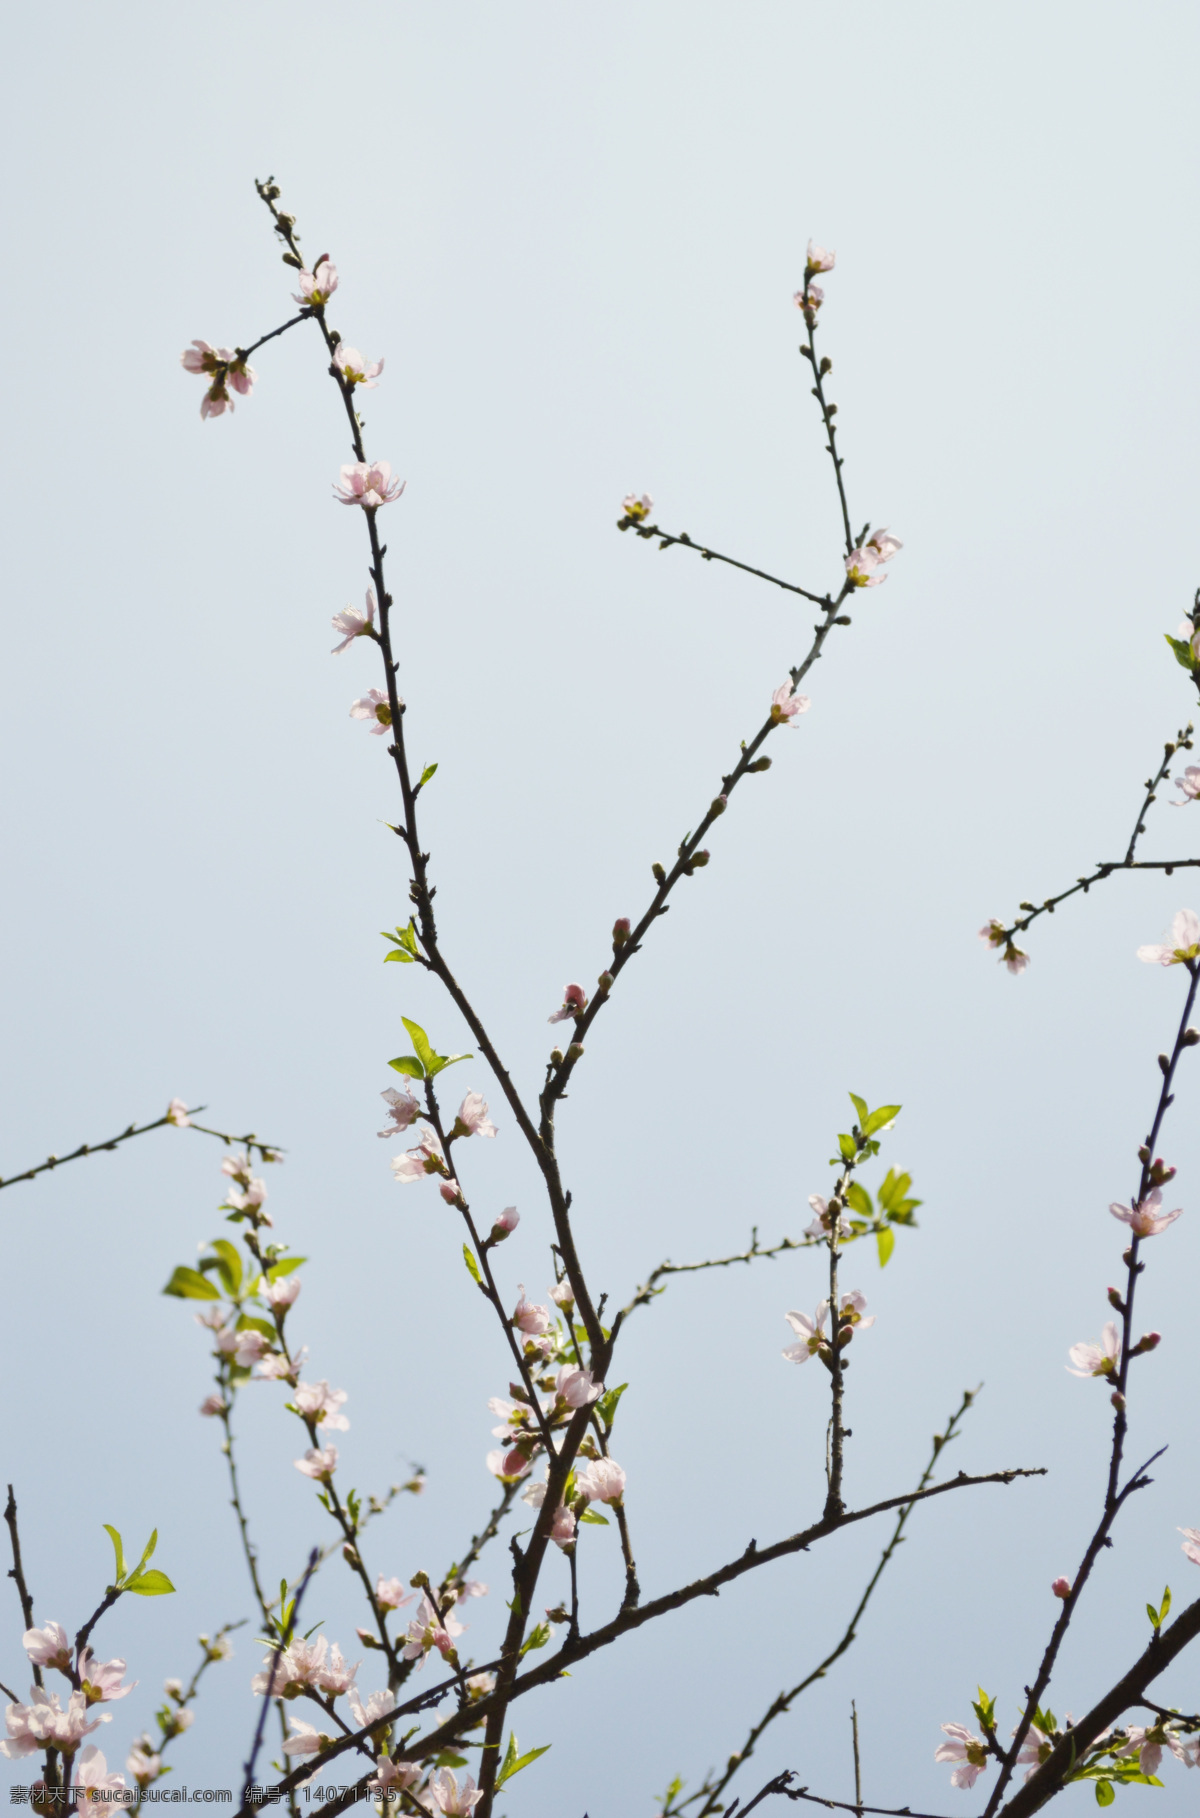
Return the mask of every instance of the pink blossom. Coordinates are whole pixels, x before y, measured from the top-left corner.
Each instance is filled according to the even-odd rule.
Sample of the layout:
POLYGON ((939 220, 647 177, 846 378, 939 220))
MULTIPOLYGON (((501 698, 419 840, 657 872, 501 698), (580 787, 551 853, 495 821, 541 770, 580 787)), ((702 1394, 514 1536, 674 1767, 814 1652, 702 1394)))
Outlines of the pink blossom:
POLYGON ((1065 1601, 1071 1596, 1071 1583, 1065 1576, 1059 1576, 1052 1582, 1051 1589, 1054 1596, 1065 1601))
POLYGON ((1165 1730, 1167 1742, 1176 1758, 1189 1768, 1200 1766, 1200 1737, 1186 1739, 1173 1730, 1165 1730))
POLYGON ((249 1187, 252 1168, 252 1159, 247 1153, 243 1152, 225 1156, 221 1163, 221 1171, 245 1187, 249 1187))
POLYGON ((500 1447, 488 1452, 485 1460, 488 1471, 502 1482, 516 1482, 532 1468, 532 1458, 517 1448, 507 1449, 500 1447))
POLYGON ((466 1630, 450 1612, 440 1618, 428 1594, 423 1593, 419 1613, 410 1623, 407 1632, 407 1644, 403 1651, 403 1659, 423 1658, 435 1646, 445 1659, 454 1651, 454 1639, 466 1630))
POLYGON ((343 640, 332 650, 331 654, 340 654, 358 637, 364 635, 374 636, 374 622, 376 607, 376 600, 373 589, 369 587, 366 591, 366 614, 351 605, 333 617, 332 626, 343 640))
POLYGON ((294 1304, 302 1289, 302 1282, 298 1273, 292 1273, 280 1277, 266 1284, 262 1291, 264 1298, 277 1315, 283 1313, 294 1304))
POLYGON ((177 1735, 186 1731, 194 1723, 194 1712, 189 1709, 177 1709, 170 1716, 168 1726, 164 1728, 164 1737, 177 1735))
POLYGON ((622 1498, 626 1485, 626 1476, 622 1468, 611 1458, 602 1458, 591 1461, 576 1474, 576 1491, 589 1501, 599 1501, 611 1504, 618 1502, 622 1498))
POLYGON ((127 1789, 123 1774, 108 1771, 105 1755, 92 1744, 83 1750, 71 1771, 72 1786, 76 1797, 78 1814, 111 1814, 114 1804, 112 1793, 127 1789))
POLYGON ((582 1015, 587 1008, 588 998, 581 985, 574 983, 570 983, 564 988, 563 1001, 559 1009, 547 1019, 552 1024, 582 1015))
POLYGON ((884 527, 871 533, 866 542, 865 547, 874 552, 879 563, 887 563, 903 548, 903 544, 888 532, 884 527))
POLYGON ((459 1108, 453 1132, 457 1136, 468 1136, 477 1134, 486 1137, 495 1137, 497 1128, 487 1119, 488 1105, 479 1093, 467 1093, 459 1108))
POLYGON ((568 1279, 565 1278, 549 1290, 549 1298, 566 1313, 574 1306, 574 1294, 568 1279))
POLYGON ((65 1674, 71 1674, 72 1644, 61 1624, 52 1621, 47 1623, 44 1629, 32 1628, 23 1634, 23 1644, 31 1662, 41 1666, 55 1668, 65 1674))
POLYGON ((391 1127, 377 1133, 382 1139, 405 1131, 421 1116, 422 1106, 413 1094, 411 1081, 405 1078, 400 1092, 393 1088, 385 1089, 380 1095, 390 1107, 387 1113, 391 1127))
POLYGON ((333 1643, 329 1648, 328 1657, 317 1670, 315 1682, 318 1689, 330 1696, 336 1697, 344 1693, 354 1684, 359 1663, 351 1665, 344 1660, 338 1643, 333 1643))
POLYGON ((843 1329, 860 1327, 865 1330, 875 1323, 876 1316, 866 1314, 866 1303, 865 1298, 860 1291, 851 1291, 842 1296, 839 1315, 839 1326, 843 1329))
POLYGON ((78 1667, 80 1689, 88 1704, 118 1700, 127 1695, 138 1682, 122 1686, 121 1681, 126 1669, 125 1659, 117 1659, 104 1663, 97 1662, 90 1648, 85 1648, 80 1656, 78 1667))
MULTIPOLYGON (((576 1516, 561 1501, 554 1513, 550 1531, 550 1539, 562 1549, 574 1543, 576 1536, 576 1516)), ((534 1483, 523 1493, 522 1500, 539 1511, 544 1505, 547 1483, 543 1480, 534 1483)))
POLYGON ((370 728, 372 736, 382 736, 392 724, 392 716, 387 694, 376 688, 371 688, 366 695, 355 700, 349 711, 350 717, 360 720, 368 720, 376 722, 370 728))
POLYGON ((167 1121, 177 1127, 189 1127, 190 1121, 185 1101, 174 1097, 169 1104, 166 1115, 167 1121))
POLYGON ((1162 1201, 1161 1191, 1156 1187, 1142 1200, 1130 1207, 1120 1203, 1111 1204, 1109 1210, 1114 1217, 1130 1226, 1135 1236, 1145 1238, 1158 1235, 1182 1214, 1182 1207, 1162 1215, 1159 1211, 1162 1201))
POLYGON ((317 264, 313 271, 303 270, 299 274, 300 293, 293 293, 293 300, 303 307, 322 308, 339 286, 339 278, 336 268, 328 258, 324 257, 317 264))
POLYGON ((466 1682, 467 1691, 473 1701, 490 1695, 495 1688, 497 1681, 497 1677, 494 1673, 482 1672, 469 1677, 466 1682))
POLYGON ((348 1430, 349 1422, 339 1410, 348 1398, 347 1391, 331 1391, 328 1381, 322 1380, 314 1384, 298 1383, 294 1397, 294 1404, 302 1417, 329 1430, 348 1430))
POLYGON ((1037 1769, 1048 1757, 1053 1747, 1053 1740, 1035 1724, 1032 1723, 1016 1759, 1018 1765, 1029 1764, 1024 1779, 1029 1781, 1037 1769))
POLYGON ((1141 1726, 1128 1726, 1126 1732, 1127 1744, 1117 1751, 1117 1758, 1138 1755, 1140 1772, 1152 1776, 1156 1775, 1162 1759, 1163 1746, 1156 1725, 1148 1728, 1141 1726))
POLYGON ((517 1226, 519 1222, 519 1213, 515 1207, 506 1207, 493 1223, 491 1235, 494 1242, 503 1241, 517 1226))
POLYGON ((473 1598, 478 1598, 488 1595, 489 1586, 483 1582, 470 1579, 459 1580, 454 1588, 456 1603, 461 1603, 473 1598))
POLYGON ((359 505, 368 510, 374 510, 398 498, 404 490, 406 483, 393 479, 390 463, 383 461, 374 463, 359 462, 343 465, 340 470, 340 483, 333 488, 340 502, 349 505, 359 505))
POLYGON ((798 717, 809 709, 811 703, 809 697, 795 693, 793 683, 788 678, 773 692, 770 713, 771 722, 776 725, 788 723, 795 727, 798 723, 798 717))
POLYGON ((853 587, 862 589, 877 586, 887 579, 887 575, 877 575, 873 572, 880 564, 881 557, 870 544, 865 544, 854 549, 844 559, 846 574, 853 587))
POLYGON ((999 957, 1012 975, 1019 976, 1030 965, 1029 956, 1012 942, 1001 924, 994 919, 979 930, 979 937, 985 944, 1003 949, 999 957))
POLYGON ((304 1474, 319 1482, 328 1483, 337 1469, 338 1459, 337 1446, 330 1444, 322 1448, 310 1448, 302 1459, 294 1461, 295 1467, 304 1474))
POLYGON ((67 1751, 76 1749, 84 1736, 98 1728, 101 1721, 108 1721, 107 1715, 88 1721, 88 1706, 82 1692, 71 1692, 64 1712, 57 1695, 36 1686, 30 1688, 30 1705, 9 1704, 6 1711, 9 1739, 0 1743, 0 1752, 10 1759, 20 1758, 48 1745, 67 1751))
POLYGON ((982 1740, 961 1725, 952 1723, 941 1725, 942 1730, 952 1740, 939 1746, 934 1755, 935 1762, 957 1762, 962 1763, 951 1776, 951 1785, 960 1788, 971 1787, 987 1763, 987 1750, 982 1740))
POLYGON ((829 1353, 829 1343, 825 1330, 829 1307, 829 1302, 824 1300, 819 1303, 813 1318, 794 1310, 786 1313, 785 1317, 800 1341, 783 1349, 782 1354, 785 1359, 800 1364, 806 1363, 811 1356, 820 1354, 827 1357, 829 1353))
POLYGON ((826 273, 834 269, 836 256, 834 251, 825 249, 810 239, 808 243, 806 269, 809 274, 826 273))
POLYGON ((242 1330, 226 1327, 215 1334, 216 1351, 221 1355, 232 1358, 240 1367, 249 1369, 262 1360, 264 1353, 270 1349, 267 1339, 253 1328, 242 1330))
POLYGON ((1181 800, 1169 804, 1176 806, 1186 805, 1200 796, 1200 767, 1188 765, 1182 775, 1174 779, 1177 787, 1181 793, 1181 800))
POLYGON ((295 1353, 290 1360, 280 1353, 273 1353, 263 1358, 257 1367, 257 1380, 285 1380, 294 1387, 308 1354, 308 1346, 302 1346, 299 1352, 295 1353))
POLYGON ((503 1439, 511 1439, 514 1432, 530 1432, 533 1427, 533 1413, 528 1403, 521 1401, 514 1402, 498 1397, 491 1397, 488 1402, 489 1410, 500 1418, 502 1424, 492 1429, 494 1435, 503 1439))
POLYGON ((536 1336, 546 1333, 550 1328, 552 1321, 548 1310, 544 1305, 528 1302, 525 1297, 524 1285, 519 1283, 520 1299, 511 1318, 512 1325, 526 1334, 536 1336))
POLYGON ((403 1582, 397 1578, 386 1579, 380 1574, 377 1580, 376 1591, 376 1600, 381 1608, 391 1610, 399 1609, 412 1600, 413 1592, 405 1590, 403 1582))
POLYGON ((212 375, 235 358, 235 350, 230 348, 216 348, 202 339, 194 339, 191 344, 180 356, 184 370, 194 375, 212 375))
POLYGON ((248 397, 257 379, 257 372, 243 360, 235 358, 228 369, 227 380, 240 395, 248 397))
POLYGON ((348 384, 366 389, 375 388, 379 374, 384 370, 384 359, 369 363, 358 350, 340 342, 334 356, 334 363, 348 384))
POLYGON ((391 1164, 394 1176, 400 1183, 418 1180, 429 1174, 437 1174, 448 1178, 449 1173, 440 1141, 433 1129, 425 1126, 421 1134, 421 1140, 416 1147, 393 1159, 391 1164))
POLYGON ((394 1760, 391 1756, 380 1755, 376 1763, 376 1774, 369 1784, 369 1791, 374 1794, 411 1789, 420 1779, 422 1770, 411 1762, 394 1760))
POLYGON ((474 1807, 483 1797, 483 1790, 478 1788, 472 1775, 466 1775, 461 1790, 452 1769, 444 1768, 431 1776, 428 1785, 428 1794, 437 1810, 447 1818, 468 1818, 474 1807))
POLYGON ((216 1417, 225 1413, 229 1406, 219 1393, 212 1393, 199 1405, 199 1413, 206 1417, 216 1417))
POLYGON ((455 1206, 461 1206, 463 1202, 461 1189, 456 1179, 452 1175, 438 1187, 440 1194, 446 1203, 455 1206))
POLYGON ((251 1691, 263 1696, 294 1698, 306 1689, 318 1686, 322 1674, 326 1669, 328 1641, 322 1635, 313 1643, 296 1638, 276 1659, 272 1654, 264 1662, 264 1670, 252 1678, 251 1691))
POLYGON ((319 1731, 302 1720, 292 1717, 290 1720, 294 1727, 284 1740, 282 1746, 287 1754, 296 1756, 319 1753, 331 1746, 336 1736, 336 1731, 332 1734, 319 1731))
POLYGON ((227 1194, 227 1202, 232 1209, 259 1213, 267 1195, 265 1183, 260 1177, 251 1180, 244 1190, 230 1190, 227 1194))
POLYGON ((589 1369, 568 1365, 559 1369, 555 1383, 555 1400, 577 1410, 595 1403, 604 1392, 604 1385, 594 1383, 589 1369))
MULTIPOLYGON (((812 1223, 805 1228, 804 1235, 808 1237, 819 1238, 828 1236, 831 1228, 832 1216, 825 1198, 818 1195, 810 1195, 808 1203, 816 1215, 812 1223)), ((852 1235, 852 1227, 843 1210, 838 1217, 837 1237, 844 1238, 852 1235)))
POLYGON ((133 1744, 126 1765, 126 1770, 135 1782, 142 1787, 149 1785, 160 1775, 162 1763, 160 1754, 154 1752, 149 1738, 145 1737, 133 1744))
POLYGON ((652 508, 653 502, 649 495, 635 495, 631 493, 625 496, 622 502, 623 513, 628 518, 640 523, 648 517, 652 508))
POLYGON ((811 327, 824 299, 824 290, 815 284, 809 283, 806 290, 802 289, 795 292, 793 301, 803 314, 811 327))
POLYGON ((1137 949, 1137 957, 1148 963, 1156 963, 1165 966, 1193 961, 1200 955, 1200 921, 1194 912, 1185 909, 1178 912, 1173 919, 1169 942, 1158 945, 1145 945, 1137 949))
POLYGON ((1200 1529, 1190 1528, 1181 1528, 1177 1530, 1186 1537, 1181 1549, 1190 1560, 1200 1566, 1200 1529))
POLYGON ((1071 1347, 1069 1353, 1072 1362, 1067 1366, 1069 1373, 1082 1377, 1098 1376, 1115 1378, 1121 1351, 1121 1333, 1116 1324, 1110 1321, 1103 1328, 1100 1344, 1079 1343, 1071 1347))
POLYGON ((357 1687, 351 1687, 349 1694, 349 1703, 358 1727, 364 1729, 388 1717, 395 1707, 395 1696, 385 1689, 372 1692, 364 1703, 357 1687))

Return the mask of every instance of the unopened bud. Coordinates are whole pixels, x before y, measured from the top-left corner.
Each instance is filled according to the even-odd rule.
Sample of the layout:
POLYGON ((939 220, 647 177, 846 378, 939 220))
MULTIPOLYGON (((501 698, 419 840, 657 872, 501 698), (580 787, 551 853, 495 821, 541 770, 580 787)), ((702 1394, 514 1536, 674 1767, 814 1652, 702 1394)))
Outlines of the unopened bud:
POLYGON ((567 1059, 573 1062, 577 1061, 584 1055, 584 1048, 582 1044, 576 1042, 569 1045, 567 1052, 567 1059))
POLYGON ((747 767, 748 773, 759 773, 764 772, 770 768, 772 760, 768 757, 764 756, 753 761, 747 767))
POLYGON ((562 1051, 557 1047, 552 1049, 550 1057, 551 1063, 556 1066, 562 1066, 564 1057, 562 1051))
POLYGON ((726 811, 727 803, 727 796, 723 793, 716 797, 710 805, 710 813, 715 816, 722 814, 726 811))
POLYGON ((1150 1149, 1145 1145, 1138 1148, 1137 1155, 1138 1159, 1144 1164, 1149 1163, 1151 1158, 1150 1149))
POLYGON ((1125 1310, 1125 1303, 1119 1291, 1114 1287, 1110 1286, 1107 1291, 1107 1298, 1111 1306, 1118 1312, 1123 1314, 1125 1310))
POLYGON ((1151 1167, 1150 1177, 1152 1185, 1160 1187, 1168 1183, 1174 1178, 1177 1171, 1175 1167, 1167 1164, 1157 1157, 1151 1167))
POLYGON ((631 935, 631 921, 629 917, 620 917, 613 923, 612 936, 614 948, 622 947, 631 935))
POLYGON ((1170 1067, 1170 1061, 1168 1056, 1164 1053, 1160 1053, 1157 1058, 1160 1069, 1165 1076, 1169 1073, 1170 1067))
POLYGON ((1136 1346, 1132 1349, 1131 1355, 1137 1355, 1149 1352, 1155 1349, 1161 1341, 1162 1336, 1160 1332, 1153 1331, 1143 1335, 1136 1346))
POLYGON ((690 865, 692 869, 703 868, 707 866, 710 861, 710 853, 705 848, 693 855, 690 861, 690 865))
POLYGON ((1052 1582, 1051 1589, 1054 1596, 1065 1601, 1071 1594, 1071 1585, 1069 1580, 1065 1577, 1060 1576, 1052 1582))
POLYGON ((606 993, 610 990, 614 981, 613 976, 609 971, 604 971, 599 976, 597 982, 598 988, 601 992, 606 993))
POLYGON ((1200 1031, 1192 1027, 1188 1027, 1184 1032, 1180 1044, 1183 1047, 1195 1045, 1200 1042, 1200 1031))
POLYGON ((661 885, 665 880, 666 874, 662 864, 656 861, 652 866, 652 873, 656 881, 661 885))
POLYGON ((377 1639, 370 1631, 360 1627, 356 1631, 361 1644, 368 1649, 379 1649, 381 1645, 377 1639))
POLYGON ((492 1243, 502 1242, 517 1226, 519 1222, 519 1213, 515 1207, 509 1207, 504 1209, 494 1222, 491 1232, 492 1243))
POLYGON ((410 1584, 413 1588, 420 1589, 427 1591, 430 1589, 430 1582, 427 1575, 423 1570, 419 1570, 410 1580, 410 1584))
POLYGON ((1123 1411, 1126 1405, 1125 1398, 1119 1391, 1114 1390, 1111 1397, 1111 1402, 1114 1408, 1119 1412, 1123 1411))
POLYGON ((439 1191, 445 1202, 451 1205, 458 1205, 460 1201, 460 1192, 456 1182, 446 1181, 440 1184, 439 1191))
POLYGON ((342 1555, 346 1562, 353 1567, 360 1563, 359 1556, 356 1549, 348 1543, 342 1547, 342 1555))
POLYGON ((846 1325, 841 1328, 837 1335, 837 1343, 839 1348, 843 1348, 851 1342, 854 1336, 854 1329, 852 1325, 846 1325))

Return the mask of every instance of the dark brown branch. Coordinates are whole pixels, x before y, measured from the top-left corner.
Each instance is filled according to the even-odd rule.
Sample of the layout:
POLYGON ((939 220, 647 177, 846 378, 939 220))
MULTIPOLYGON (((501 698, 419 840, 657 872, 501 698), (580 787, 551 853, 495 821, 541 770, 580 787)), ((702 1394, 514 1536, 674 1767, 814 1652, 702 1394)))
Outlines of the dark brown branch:
MULTIPOLYGON (((97 1144, 82 1144, 75 1150, 64 1156, 51 1155, 44 1162, 17 1175, 0 1180, 0 1189, 35 1177, 73 1160, 102 1152, 115 1150, 121 1143, 173 1122, 169 1114, 165 1115, 143 1126, 131 1125, 114 1137, 97 1144)), ((242 1137, 230 1135, 192 1122, 188 1127, 219 1138, 227 1146, 239 1144, 252 1150, 258 1149, 264 1162, 277 1159, 283 1152, 279 1145, 262 1143, 252 1132, 242 1137)), ((195 1111, 201 1112, 206 1108, 200 1105, 195 1111)), ((196 1113, 188 1112, 189 1119, 196 1113)))
POLYGON ((625 515, 617 524, 618 530, 634 529, 639 537, 649 539, 658 538, 660 551, 676 546, 692 549, 707 561, 715 561, 732 567, 799 596, 825 609, 830 608, 831 600, 828 594, 823 596, 697 543, 685 532, 676 535, 665 531, 655 524, 646 524, 625 515))
POLYGON ((1131 1669, 1102 1697, 1098 1703, 1057 1742, 1047 1759, 1002 1808, 1003 1818, 1029 1818, 1062 1789, 1085 1751, 1129 1708, 1139 1703, 1147 1686, 1167 1668, 1200 1633, 1200 1599, 1195 1600, 1168 1628, 1154 1633, 1148 1646, 1131 1669))
MULTIPOLYGON (((17 1508, 13 1486, 9 1483, 4 1519, 9 1528, 13 1563, 7 1574, 14 1582, 17 1589, 26 1632, 34 1627, 34 1614, 33 1601, 24 1576, 17 1520, 17 1508)), ((34 1661, 32 1668, 33 1681, 40 1689, 45 1684, 40 1666, 34 1661)))

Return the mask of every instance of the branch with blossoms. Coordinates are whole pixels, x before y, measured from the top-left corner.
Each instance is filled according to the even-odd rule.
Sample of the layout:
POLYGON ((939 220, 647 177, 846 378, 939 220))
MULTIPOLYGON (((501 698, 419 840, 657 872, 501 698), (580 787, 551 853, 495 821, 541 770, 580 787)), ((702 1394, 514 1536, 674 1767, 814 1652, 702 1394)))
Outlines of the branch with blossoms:
POLYGON ((242 1136, 231 1135, 197 1123, 195 1119, 206 1107, 200 1106, 190 1110, 182 1099, 172 1098, 164 1115, 143 1125, 131 1124, 115 1136, 97 1144, 84 1143, 64 1156, 51 1155, 43 1162, 15 1175, 0 1179, 0 1188, 31 1180, 69 1162, 99 1153, 112 1151, 126 1141, 163 1127, 191 1128, 219 1139, 227 1147, 238 1145, 257 1152, 262 1163, 281 1162, 284 1154, 278 1145, 265 1143, 252 1132, 242 1136))

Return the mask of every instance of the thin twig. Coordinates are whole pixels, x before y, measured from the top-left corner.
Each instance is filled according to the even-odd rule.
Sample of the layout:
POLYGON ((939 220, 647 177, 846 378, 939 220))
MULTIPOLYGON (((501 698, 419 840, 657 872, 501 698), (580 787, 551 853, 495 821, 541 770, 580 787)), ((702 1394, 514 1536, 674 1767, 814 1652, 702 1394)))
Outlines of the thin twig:
MULTIPOLYGON (((169 1112, 158 1119, 141 1126, 132 1124, 113 1138, 94 1144, 83 1143, 75 1150, 63 1156, 51 1155, 42 1163, 16 1175, 0 1180, 1 1189, 33 1178, 74 1160, 102 1152, 115 1150, 119 1144, 175 1121, 169 1112)), ((257 1149, 264 1162, 277 1160, 284 1152, 279 1145, 264 1143, 252 1132, 242 1136, 230 1135, 189 1121, 189 1127, 218 1138, 227 1146, 241 1145, 251 1150, 257 1149)), ((198 1105, 195 1112, 187 1112, 189 1120, 207 1107, 198 1105)))
MULTIPOLYGON (((13 1486, 9 1483, 4 1518, 9 1528, 13 1563, 7 1575, 15 1581, 26 1632, 34 1627, 34 1614, 33 1601, 24 1575, 17 1520, 17 1507, 13 1486)), ((35 1661, 32 1666, 33 1679, 38 1688, 44 1687, 44 1678, 40 1667, 35 1661)))
MULTIPOLYGON (((270 1702, 269 1694, 264 1693, 262 1706, 258 1717, 249 1758, 245 1766, 242 1799, 244 1810, 254 1779, 254 1772, 270 1702)), ((308 1566, 297 1590, 291 1612, 291 1626, 293 1631, 303 1597, 317 1564, 317 1551, 315 1547, 310 1555, 308 1566)), ((287 1645, 286 1637, 281 1630, 278 1642, 272 1654, 267 1676, 267 1688, 273 1687, 276 1670, 287 1645)))

